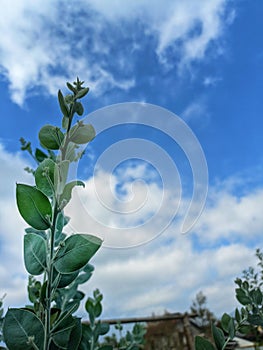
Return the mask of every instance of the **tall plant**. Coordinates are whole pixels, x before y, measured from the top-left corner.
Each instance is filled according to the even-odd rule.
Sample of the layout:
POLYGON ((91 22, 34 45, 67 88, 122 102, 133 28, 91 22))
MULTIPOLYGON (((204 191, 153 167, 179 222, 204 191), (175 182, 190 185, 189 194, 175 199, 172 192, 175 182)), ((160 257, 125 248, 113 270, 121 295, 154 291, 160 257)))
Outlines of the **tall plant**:
MULTIPOLYGON (((64 214, 64 209, 71 199, 72 191, 75 186, 84 186, 84 182, 77 180, 69 180, 69 168, 71 163, 80 159, 81 155, 80 146, 89 142, 95 137, 95 131, 91 125, 78 121, 74 124, 74 115, 82 116, 84 111, 83 104, 79 101, 88 93, 89 88, 83 86, 84 82, 77 79, 73 84, 67 83, 70 93, 64 97, 59 89, 58 100, 62 115, 61 127, 50 125, 46 125, 41 128, 38 135, 40 144, 44 150, 38 148, 33 152, 30 142, 21 139, 22 149, 27 150, 37 163, 37 168, 32 171, 35 182, 34 186, 20 183, 16 184, 16 194, 17 204, 20 214, 30 227, 25 230, 24 243, 24 259, 25 267, 30 276, 28 288, 29 298, 33 305, 22 308, 9 308, 5 316, 3 326, 3 338, 9 350, 35 350, 78 349, 82 340, 82 327, 80 318, 73 316, 77 309, 84 294, 78 290, 78 285, 88 280, 91 275, 93 267, 88 263, 100 247, 102 242, 100 238, 87 234, 81 234, 77 233, 67 236, 63 231, 68 219, 64 214), (33 276, 43 276, 37 278, 33 276)), ((81 347, 94 350, 89 343, 81 347)))

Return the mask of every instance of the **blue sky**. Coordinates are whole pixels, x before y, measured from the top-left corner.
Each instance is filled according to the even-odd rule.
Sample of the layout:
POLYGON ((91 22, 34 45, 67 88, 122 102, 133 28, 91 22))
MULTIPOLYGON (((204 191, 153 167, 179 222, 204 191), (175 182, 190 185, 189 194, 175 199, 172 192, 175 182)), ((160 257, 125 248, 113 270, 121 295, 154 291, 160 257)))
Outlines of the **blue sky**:
POLYGON ((153 312, 162 313, 165 309, 174 312, 187 310, 196 293, 201 290, 207 295, 210 308, 219 315, 235 307, 233 279, 254 261, 254 250, 262 245, 263 220, 262 215, 263 187, 262 174, 263 56, 262 27, 263 3, 259 0, 249 1, 205 0, 201 2, 164 0, 124 2, 120 0, 79 1, 75 4, 64 1, 14 1, 0 0, 2 10, 0 50, 0 86, 2 125, 0 132, 1 183, 0 188, 0 228, 2 265, 0 269, 1 293, 7 292, 6 304, 18 306, 26 300, 26 279, 22 257, 22 243, 24 223, 17 213, 14 196, 15 181, 33 181, 22 169, 32 161, 19 151, 18 139, 22 136, 37 145, 37 133, 42 124, 60 124, 60 114, 55 94, 60 87, 65 92, 65 82, 74 80, 77 75, 91 87, 85 105, 86 114, 92 113, 97 132, 105 115, 108 127, 89 145, 78 174, 86 183, 85 191, 77 195, 67 212, 74 217, 70 229, 85 230, 102 235, 111 248, 103 247, 94 261, 95 273, 86 290, 89 294, 93 288, 99 287, 105 297, 105 316, 149 315, 153 312), (205 155, 209 177, 206 206, 195 226, 185 236, 179 232, 193 190, 192 169, 181 146, 163 132, 168 123, 170 112, 182 119, 195 135, 205 155), (126 125, 117 125, 109 112, 121 112, 118 108, 107 106, 131 102, 165 109, 160 115, 157 129, 140 125, 140 118, 134 121, 132 113, 117 118, 126 125), (173 222, 161 235, 154 236, 156 227, 164 227, 172 216, 173 222), (139 245, 135 248, 111 249, 119 244, 123 247, 139 245), (178 181, 176 169, 172 166, 177 167, 182 187, 178 181), (121 229, 131 228, 126 235, 121 229), (178 204, 178 216, 173 216, 178 204), (122 215, 125 210, 132 216, 122 215), (226 298, 221 299, 222 289, 226 298))

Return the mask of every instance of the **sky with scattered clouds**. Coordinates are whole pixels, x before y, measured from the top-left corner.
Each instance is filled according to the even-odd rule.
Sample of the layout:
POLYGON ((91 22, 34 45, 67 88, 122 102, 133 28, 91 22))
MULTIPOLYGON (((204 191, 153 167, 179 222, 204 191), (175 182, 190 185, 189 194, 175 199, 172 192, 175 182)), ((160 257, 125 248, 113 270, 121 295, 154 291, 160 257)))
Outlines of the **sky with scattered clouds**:
POLYGON ((56 98, 58 88, 66 92, 65 83, 79 76, 91 89, 85 101, 85 120, 93 124, 98 136, 87 147, 83 159, 74 169, 86 185, 85 189, 77 189, 65 212, 72 217, 67 232, 87 232, 99 235, 105 243, 92 261, 96 271, 83 290, 88 293, 98 287, 104 295, 104 317, 143 316, 155 313, 187 311, 196 294, 201 290, 207 295, 209 308, 219 316, 224 312, 231 312, 236 305, 233 280, 248 266, 255 263, 255 249, 262 246, 263 222, 262 210, 263 196, 263 143, 262 132, 263 98, 263 58, 262 27, 263 3, 259 0, 201 0, 128 1, 84 0, 69 2, 58 0, 0 0, 2 12, 0 23, 0 83, 1 109, 0 150, 1 167, 0 200, 0 251, 1 255, 0 278, 0 296, 6 293, 5 306, 20 306, 26 303, 26 288, 27 278, 23 262, 23 231, 26 226, 15 205, 15 182, 33 183, 33 178, 22 169, 32 165, 32 160, 19 150, 19 138, 22 136, 37 146, 38 129, 45 124, 60 125, 60 113, 56 98))

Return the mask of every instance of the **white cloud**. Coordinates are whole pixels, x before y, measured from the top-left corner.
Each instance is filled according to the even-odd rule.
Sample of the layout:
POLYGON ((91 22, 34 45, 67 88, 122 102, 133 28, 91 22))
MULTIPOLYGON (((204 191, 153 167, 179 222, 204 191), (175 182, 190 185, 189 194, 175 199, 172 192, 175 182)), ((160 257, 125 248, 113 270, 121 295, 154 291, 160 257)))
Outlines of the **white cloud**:
POLYGON ((211 199, 213 203, 211 206, 207 206, 197 225, 197 229, 200 234, 200 238, 209 242, 214 243, 226 238, 233 241, 240 239, 247 241, 257 239, 261 237, 263 230, 263 219, 261 213, 261 204, 263 200, 263 192, 262 187, 246 194, 239 196, 230 192, 219 191, 214 193, 211 199))
POLYGON ((200 97, 199 100, 197 100, 191 103, 185 108, 181 114, 183 119, 187 122, 194 121, 198 120, 198 121, 202 120, 202 127, 206 123, 209 118, 209 114, 207 110, 206 104, 204 98, 200 97))
POLYGON ((220 77, 216 76, 208 76, 204 78, 203 83, 205 86, 209 87, 213 86, 212 87, 219 83, 222 79, 220 77))
MULTIPOLYGON (((149 243, 130 249, 116 249, 102 248, 91 262, 95 267, 94 277, 85 285, 81 286, 82 290, 89 294, 98 286, 104 295, 104 317, 114 317, 140 315, 149 315, 153 312, 160 313, 166 310, 183 312, 188 309, 196 293, 201 289, 207 297, 210 308, 219 315, 224 311, 231 312, 236 305, 233 280, 248 266, 255 263, 254 247, 251 243, 251 237, 256 236, 258 244, 262 243, 260 232, 262 225, 262 216, 257 208, 261 208, 263 189, 245 193, 239 200, 225 188, 212 190, 207 209, 201 217, 200 222, 195 228, 195 234, 191 233, 184 235, 179 234, 179 222, 175 221, 163 234, 149 243), (224 243, 216 244, 218 237, 224 237, 224 243), (232 242, 233 226, 235 231, 236 241, 232 242), (196 235, 202 243, 200 248, 196 240, 196 235), (214 243, 211 247, 212 238, 214 243)), ((0 148, 1 172, 0 195, 1 201, 0 205, 1 261, 0 276, 1 280, 0 297, 6 292, 5 306, 20 306, 26 304, 26 273, 23 265, 22 248, 23 230, 26 225, 20 217, 16 207, 14 192, 15 181, 29 183, 33 179, 22 170, 26 163, 20 154, 14 155, 0 148)), ((80 195, 75 191, 72 205, 68 207, 68 213, 75 216, 71 219, 75 225, 80 224, 82 232, 104 235, 100 225, 88 219, 87 208, 80 210, 78 201, 80 195)), ((111 213, 97 204, 92 189, 92 180, 86 180, 88 191, 82 191, 90 207, 105 219, 105 230, 107 235, 107 224, 111 222, 111 213)), ((104 173, 97 173, 97 190, 102 191, 106 199, 113 198, 109 203, 115 210, 116 203, 112 193, 108 191, 104 173)), ((137 238, 149 238, 150 232, 136 227, 129 235, 115 238, 117 243, 120 239, 133 242, 132 234, 137 238)), ((148 191, 153 192, 149 198, 158 198, 161 188, 148 185, 148 191)), ((164 206, 168 212, 173 205, 173 192, 169 189, 170 193, 164 206)), ((155 209, 155 204, 152 199, 145 207, 143 216, 155 209)), ((158 220, 163 223, 167 220, 167 212, 161 211, 158 220)), ((141 165, 138 170, 132 166, 136 175, 144 175, 141 165)), ((116 216, 114 220, 115 225, 123 225, 123 221, 116 216)), ((154 230, 155 223, 150 221, 149 230, 154 230)), ((131 169, 127 169, 127 174, 131 174, 131 169)), ((120 178, 115 177, 115 185, 120 178)))
MULTIPOLYGON (((144 38, 154 37, 155 46, 153 46, 161 61, 169 64, 173 67, 177 64, 183 66, 195 60, 204 58, 206 51, 211 43, 216 41, 224 32, 224 27, 229 24, 228 15, 224 13, 228 3, 227 0, 202 1, 202 6, 194 0, 180 1, 167 0, 162 2, 156 0, 152 1, 150 6, 147 0, 129 2, 117 1, 80 1, 77 7, 59 0, 36 1, 18 0, 12 1, 2 0, 1 5, 3 14, 0 25, 1 35, 0 50, 1 58, 0 73, 9 83, 12 100, 21 106, 28 95, 36 93, 36 88, 42 88, 49 93, 55 94, 58 88, 64 85, 65 80, 73 80, 77 74, 84 78, 90 85, 94 93, 100 94, 113 88, 128 90, 136 84, 133 74, 135 62, 126 59, 134 52, 140 51, 144 44, 144 38), (172 49, 176 54, 176 61, 168 62, 167 50, 172 49), (137 28, 138 32, 130 28, 137 28)), ((231 17, 233 21, 233 10, 231 17)))
POLYGON ((20 216, 16 207, 15 190, 15 182, 32 183, 32 177, 22 169, 30 164, 23 159, 20 154, 13 154, 6 151, 0 143, 1 180, 0 185, 0 242, 1 260, 0 277, 1 281, 0 294, 0 298, 6 293, 7 295, 4 302, 6 306, 18 306, 22 303, 25 303, 25 296, 27 279, 25 273, 22 254, 23 248, 23 231, 26 225, 20 216))

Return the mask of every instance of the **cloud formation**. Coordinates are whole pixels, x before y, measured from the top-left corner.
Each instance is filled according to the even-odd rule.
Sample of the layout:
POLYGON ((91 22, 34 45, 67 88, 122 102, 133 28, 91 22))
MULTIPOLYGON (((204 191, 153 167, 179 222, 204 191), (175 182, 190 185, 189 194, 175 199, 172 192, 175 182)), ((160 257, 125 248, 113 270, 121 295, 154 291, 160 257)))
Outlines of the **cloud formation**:
MULTIPOLYGON (((210 308, 219 315, 224 311, 230 312, 235 304, 233 279, 254 262, 254 253, 253 236, 257 236, 257 244, 260 240, 259 232, 263 232, 263 222, 259 202, 262 202, 262 187, 254 193, 247 193, 238 199, 227 187, 219 189, 211 189, 208 206, 191 233, 185 235, 179 234, 180 216, 159 236, 145 244, 129 249, 115 249, 103 247, 92 261, 95 267, 95 273, 91 280, 81 288, 90 295, 93 288, 99 287, 104 295, 104 317, 142 315, 149 315, 153 312, 161 313, 166 309, 173 311, 186 311, 198 291, 202 290, 208 297, 210 308), (222 289, 224 289, 224 298, 222 299, 222 289), (233 230, 236 237, 233 241, 233 230), (223 242, 218 239, 223 238, 223 242)), ((0 297, 6 292, 5 306, 21 306, 27 302, 26 293, 27 279, 23 262, 23 230, 27 226, 17 211, 14 194, 15 182, 32 183, 32 177, 23 171, 24 167, 29 165, 20 154, 10 154, 1 146, 0 155, 3 177, 0 186, 0 206, 1 262, 0 275, 1 280, 0 297)), ((111 237, 111 229, 106 227, 112 225, 112 219, 116 228, 125 225, 134 226, 134 216, 128 217, 124 223, 121 215, 115 215, 114 221, 110 211, 105 211, 94 191, 94 178, 86 179, 86 191, 74 191, 73 201, 67 208, 67 214, 73 217, 67 231, 87 232, 103 236, 107 242, 107 233, 115 244, 121 240, 127 244, 133 243, 137 239, 148 239, 154 229, 154 221, 146 229, 142 226, 135 227, 128 235, 111 237), (101 231, 101 223, 96 223, 97 218, 103 221, 105 230, 101 231), (96 220, 90 220, 90 209, 96 220)), ((146 166, 139 163, 137 167, 133 164, 127 166, 126 171, 113 174, 113 191, 116 196, 114 203, 112 192, 105 188, 105 176, 109 175, 102 172, 95 175, 97 190, 101 191, 114 209, 118 208, 118 184, 126 180, 125 187, 129 188, 134 180, 130 175, 142 176, 149 180, 148 187, 148 203, 141 197, 136 198, 137 203, 144 203, 143 211, 137 210, 141 220, 145 220, 156 209, 156 205, 162 198, 160 184, 146 166)), ((165 204, 167 211, 173 206, 176 195, 170 188, 170 193, 165 204)), ((168 214, 164 212, 157 213, 159 222, 165 223, 168 214)), ((131 200, 131 192, 122 192, 122 200, 131 200)), ((140 189, 134 188, 135 192, 140 189)))
POLYGON ((77 7, 69 2, 48 0, 44 2, 28 0, 16 0, 11 3, 7 0, 2 0, 3 15, 0 25, 1 34, 0 53, 1 58, 0 67, 0 75, 8 81, 12 100, 17 104, 22 105, 27 96, 34 95, 39 88, 50 94, 55 94, 58 88, 62 86, 66 80, 72 80, 77 75, 85 78, 89 83, 94 93, 102 94, 111 89, 128 90, 135 86, 134 65, 141 61, 145 43, 143 39, 147 38, 151 44, 151 50, 156 53, 157 60, 167 68, 182 67, 194 61, 203 59, 208 49, 213 46, 213 55, 217 49, 215 45, 233 16, 233 10, 228 10, 228 0, 203 1, 201 6, 193 0, 181 1, 166 0, 165 3, 154 0, 149 7, 149 2, 145 0, 129 3, 118 0, 109 2, 105 1, 79 1, 77 7), (174 53, 175 61, 171 61, 169 51, 174 53))

